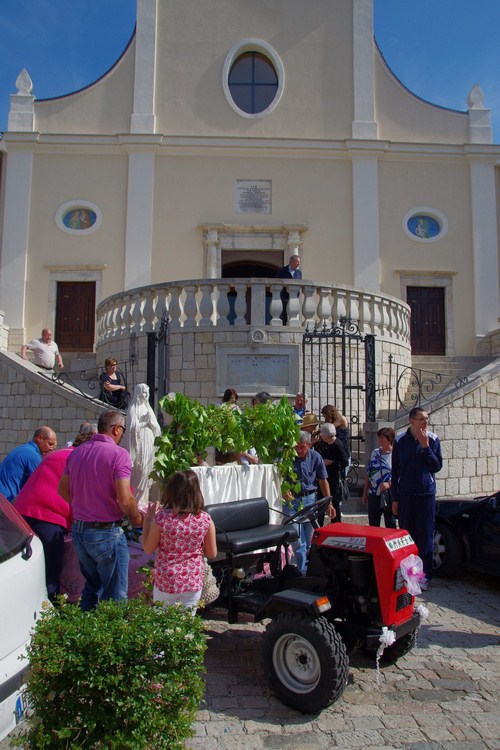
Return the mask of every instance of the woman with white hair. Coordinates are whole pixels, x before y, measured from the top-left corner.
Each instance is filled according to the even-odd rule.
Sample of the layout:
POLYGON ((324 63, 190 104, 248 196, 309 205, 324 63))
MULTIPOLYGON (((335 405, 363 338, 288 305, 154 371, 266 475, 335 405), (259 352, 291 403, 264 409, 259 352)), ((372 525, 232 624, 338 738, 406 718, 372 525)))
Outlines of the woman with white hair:
POLYGON ((323 458, 327 471, 330 490, 333 499, 332 504, 336 511, 335 522, 341 521, 340 484, 340 480, 346 467, 348 466, 348 459, 343 444, 337 439, 335 424, 326 422, 321 424, 319 428, 320 434, 320 441, 314 445, 314 449, 319 452, 323 458))
POLYGON ((135 386, 132 400, 127 411, 127 427, 123 444, 130 454, 132 463, 132 473, 130 481, 139 509, 147 510, 152 482, 149 475, 153 468, 155 453, 154 444, 155 438, 161 434, 161 429, 154 412, 149 403, 149 386, 144 383, 140 383, 135 386))

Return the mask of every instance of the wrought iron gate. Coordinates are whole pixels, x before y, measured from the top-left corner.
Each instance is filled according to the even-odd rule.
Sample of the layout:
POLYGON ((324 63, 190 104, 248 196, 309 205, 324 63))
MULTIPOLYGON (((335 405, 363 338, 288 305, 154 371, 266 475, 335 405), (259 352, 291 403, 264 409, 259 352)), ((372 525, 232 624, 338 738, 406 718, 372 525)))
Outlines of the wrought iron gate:
POLYGON ((319 415, 322 407, 327 404, 335 405, 347 418, 350 424, 352 465, 349 474, 351 485, 356 485, 358 478, 359 459, 364 441, 362 429, 364 422, 375 421, 376 406, 375 401, 375 336, 368 334, 364 336, 360 333, 358 324, 348 318, 341 318, 336 325, 330 328, 325 326, 305 331, 302 342, 302 390, 308 399, 308 408, 312 413, 319 415))
POLYGON ((168 332, 169 322, 168 314, 164 313, 161 319, 160 326, 158 332, 147 333, 147 371, 146 378, 150 391, 150 403, 152 407, 159 415, 158 417, 161 425, 161 415, 158 409, 158 401, 169 392, 169 336, 168 332))

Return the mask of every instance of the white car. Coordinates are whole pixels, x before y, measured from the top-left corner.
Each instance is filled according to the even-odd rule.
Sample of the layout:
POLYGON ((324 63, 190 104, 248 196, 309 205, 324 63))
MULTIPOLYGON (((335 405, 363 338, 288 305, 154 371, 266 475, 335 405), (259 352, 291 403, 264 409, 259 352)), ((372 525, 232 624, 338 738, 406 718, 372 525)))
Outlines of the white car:
POLYGON ((47 601, 43 547, 40 541, 14 507, 0 494, 0 604, 1 608, 0 625, 0 741, 12 730, 22 717, 26 708, 23 692, 28 661, 20 658, 26 651, 32 629, 40 613, 43 602, 47 601))

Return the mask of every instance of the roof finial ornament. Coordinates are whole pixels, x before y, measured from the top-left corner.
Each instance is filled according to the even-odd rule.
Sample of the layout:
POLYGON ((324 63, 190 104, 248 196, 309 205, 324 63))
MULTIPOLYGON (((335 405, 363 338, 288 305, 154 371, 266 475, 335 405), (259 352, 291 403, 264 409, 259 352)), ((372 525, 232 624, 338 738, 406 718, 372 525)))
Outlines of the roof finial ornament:
POLYGON ((26 69, 27 68, 23 68, 16 80, 17 94, 24 95, 30 95, 33 87, 32 81, 26 69))
POLYGON ((478 83, 474 84, 469 93, 467 99, 467 104, 469 109, 484 109, 484 93, 478 83))

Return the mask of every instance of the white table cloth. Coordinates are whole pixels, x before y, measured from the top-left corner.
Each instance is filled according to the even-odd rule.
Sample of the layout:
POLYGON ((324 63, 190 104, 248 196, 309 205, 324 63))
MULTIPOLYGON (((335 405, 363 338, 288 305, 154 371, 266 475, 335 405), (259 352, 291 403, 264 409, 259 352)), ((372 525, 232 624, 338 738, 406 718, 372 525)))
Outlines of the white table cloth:
POLYGON ((281 523, 282 517, 272 509, 281 509, 281 482, 276 466, 264 464, 243 466, 237 465, 208 466, 192 467, 198 476, 206 505, 260 497, 265 497, 268 501, 271 511, 270 523, 281 523))

